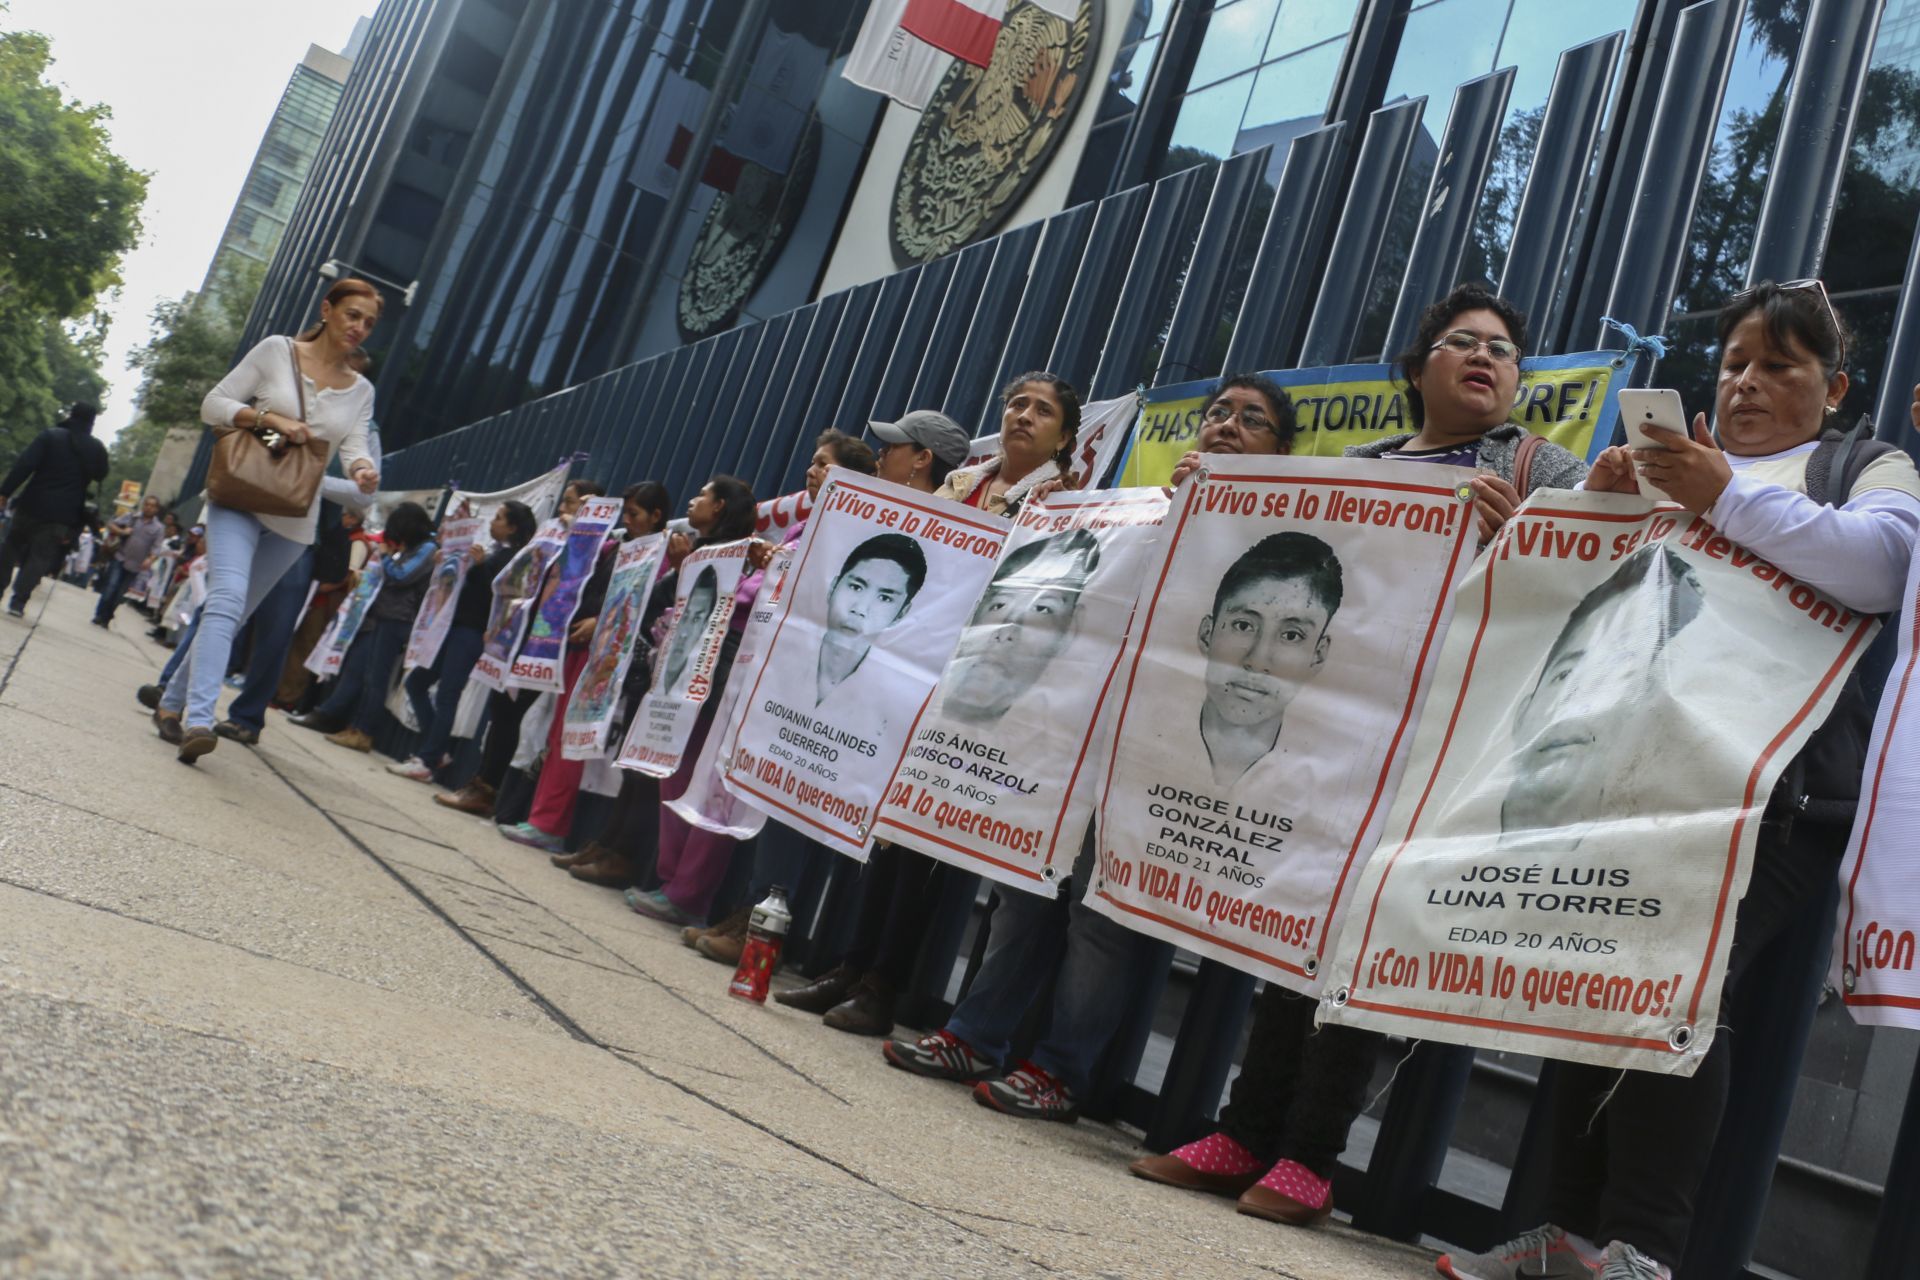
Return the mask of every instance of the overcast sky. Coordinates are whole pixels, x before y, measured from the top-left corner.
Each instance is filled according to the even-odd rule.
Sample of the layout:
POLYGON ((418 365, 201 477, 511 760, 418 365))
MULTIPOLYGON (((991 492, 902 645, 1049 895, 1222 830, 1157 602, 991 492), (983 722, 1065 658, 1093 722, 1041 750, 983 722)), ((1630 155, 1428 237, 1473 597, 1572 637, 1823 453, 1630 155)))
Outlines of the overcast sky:
POLYGON ((103 372, 110 385, 98 432, 105 439, 131 421, 138 377, 125 367, 126 354, 149 337, 149 316, 156 302, 199 288, 263 133, 295 67, 311 43, 341 51, 359 15, 372 13, 377 0, 353 0, 341 5, 311 5, 289 0, 169 0, 165 3, 133 3, 128 0, 8 0, 0 28, 38 30, 50 38, 54 60, 50 75, 80 101, 110 106, 113 150, 150 176, 142 242, 123 262, 123 295, 108 307, 112 320, 103 372))

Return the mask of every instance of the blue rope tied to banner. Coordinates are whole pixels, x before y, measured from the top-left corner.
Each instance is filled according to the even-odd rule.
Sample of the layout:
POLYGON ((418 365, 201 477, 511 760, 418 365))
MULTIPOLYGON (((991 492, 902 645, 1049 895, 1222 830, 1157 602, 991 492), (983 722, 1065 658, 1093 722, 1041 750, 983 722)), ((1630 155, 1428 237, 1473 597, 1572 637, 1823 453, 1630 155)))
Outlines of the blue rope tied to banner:
POLYGON ((1602 323, 1620 333, 1627 340, 1627 348, 1613 362, 1615 367, 1622 367, 1629 356, 1637 352, 1645 352, 1657 361, 1665 358, 1668 354, 1671 339, 1662 335, 1653 334, 1641 335, 1633 325, 1603 315, 1602 323))

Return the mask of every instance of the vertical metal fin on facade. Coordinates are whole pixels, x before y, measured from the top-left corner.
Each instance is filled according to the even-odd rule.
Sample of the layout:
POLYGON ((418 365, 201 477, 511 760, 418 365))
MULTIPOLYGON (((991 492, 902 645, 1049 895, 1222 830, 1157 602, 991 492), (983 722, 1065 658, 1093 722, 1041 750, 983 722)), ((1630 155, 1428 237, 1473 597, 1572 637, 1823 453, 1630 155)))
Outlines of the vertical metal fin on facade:
MULTIPOLYGON (((1704 0, 1681 11, 1638 179, 1605 313, 1646 332, 1659 332, 1676 294, 1688 237, 1704 175, 1710 162, 1718 117, 1742 23, 1744 0, 1704 0)), ((1594 338, 1597 346, 1613 345, 1604 327, 1594 338)))
POLYGON ((1191 379, 1213 372, 1210 365, 1203 368, 1214 340, 1251 208, 1253 193, 1261 183, 1271 155, 1271 146, 1230 157, 1218 167, 1207 205, 1167 331, 1159 363, 1150 383, 1191 379))
POLYGON ((661 433, 661 447, 649 466, 638 473, 663 480, 671 491, 693 491, 709 477, 694 473, 696 448, 712 424, 711 412, 738 358, 750 355, 757 335, 768 326, 762 325, 732 329, 705 340, 711 351, 696 380, 691 381, 673 409, 665 416, 667 429, 661 433))
POLYGON ((1391 214, 1394 194, 1399 186, 1426 102, 1424 95, 1381 108, 1370 116, 1355 167, 1356 179, 1349 190, 1329 255, 1321 289, 1309 322, 1300 358, 1303 367, 1337 363, 1350 358, 1366 308, 1367 290, 1391 214))
POLYGON ((746 442, 742 437, 758 434, 761 419, 759 410, 775 386, 785 387, 786 378, 780 374, 783 364, 789 371, 812 315, 805 308, 779 315, 760 324, 740 330, 744 335, 728 371, 715 383, 710 399, 693 408, 695 431, 688 476, 690 484, 699 484, 712 474, 738 474, 746 442))
POLYGON ((1909 408, 1914 384, 1920 381, 1920 223, 1917 224, 1900 291, 1898 305, 1889 339, 1873 419, 1878 439, 1898 443, 1912 453, 1916 444, 1909 408))
POLYGON ((862 434, 866 421, 897 419, 906 409, 908 395, 927 355, 926 345, 954 274, 958 255, 949 254, 922 265, 911 298, 889 335, 883 372, 866 405, 843 401, 842 422, 835 424, 852 434, 862 434))
POLYGON ((1120 395, 1143 378, 1142 362, 1148 345, 1159 332, 1163 320, 1159 305, 1184 257, 1181 243, 1206 167, 1196 166, 1159 180, 1155 185, 1117 300, 1109 312, 1111 319, 1090 383, 1072 374, 1063 374, 1087 391, 1086 399, 1097 400, 1120 395))
POLYGON ((1282 367, 1291 353, 1309 304, 1308 294, 1334 202, 1334 193, 1346 149, 1347 125, 1337 122, 1292 139, 1246 289, 1246 298, 1233 329, 1221 372, 1226 373, 1282 367))
MULTIPOLYGON (((1012 317, 996 347, 993 333, 980 337, 999 356, 985 385, 972 405, 956 400, 951 411, 961 424, 984 427, 998 418, 995 406, 998 391, 1016 375, 1046 362, 1059 330, 1071 290, 1103 202, 1089 202, 1055 214, 1040 224, 1037 240, 1031 245, 1024 286, 1020 286, 1012 317)), ((964 370, 952 390, 957 395, 966 377, 964 370)))
MULTIPOLYGON (((1130 260, 1152 188, 1143 185, 1118 192, 1100 201, 1066 300, 1044 367, 1083 387, 1096 359, 1119 291, 1122 263, 1130 260)), ((1009 369, 1005 382, 1024 369, 1009 369)), ((1032 281, 1026 295, 1034 295, 1032 281)))
POLYGON ((944 403, 958 366, 959 357, 994 257, 995 242, 985 239, 949 255, 954 259, 949 279, 927 335, 902 404, 903 411, 936 407, 944 403))
POLYGON ((1840 191, 1854 126, 1884 6, 1859 0, 1812 0, 1795 61, 1765 192, 1758 215, 1748 282, 1805 278, 1819 273, 1840 191))
POLYGON ((1421 311, 1454 285, 1491 166, 1515 73, 1514 67, 1506 67, 1458 86, 1439 145, 1439 151, 1384 344, 1387 353, 1398 352, 1413 339, 1421 311))
POLYGON ((1615 32, 1562 52, 1541 121, 1537 143, 1516 217, 1498 292, 1525 315, 1537 348, 1554 327, 1553 305, 1602 120, 1624 34, 1615 32))
POLYGON ((822 394, 809 418, 807 427, 818 430, 834 427, 854 433, 870 420, 881 381, 920 283, 930 264, 924 264, 891 275, 884 280, 870 316, 861 333, 858 347, 841 385, 822 382, 822 394))
POLYGON ((763 415, 764 428, 757 459, 742 462, 742 478, 749 478, 757 495, 784 494, 800 443, 811 438, 810 431, 814 424, 808 413, 816 398, 831 384, 837 397, 839 384, 858 347, 859 339, 882 286, 876 281, 828 296, 819 303, 791 376, 772 411, 763 415))
POLYGON ((1046 223, 1034 222, 1001 234, 993 242, 993 254, 944 396, 936 405, 921 401, 915 407, 938 407, 975 435, 988 419, 982 408, 997 388, 991 382, 997 363, 1008 343, 1009 332, 1035 260, 1035 246, 1046 223))

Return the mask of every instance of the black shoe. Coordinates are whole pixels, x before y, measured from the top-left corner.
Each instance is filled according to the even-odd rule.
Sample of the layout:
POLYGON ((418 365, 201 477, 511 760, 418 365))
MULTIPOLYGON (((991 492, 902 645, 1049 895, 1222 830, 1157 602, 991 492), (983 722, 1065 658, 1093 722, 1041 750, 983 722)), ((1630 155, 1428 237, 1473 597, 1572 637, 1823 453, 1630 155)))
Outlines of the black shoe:
POLYGON ((159 684, 147 684, 138 687, 136 691, 136 698, 140 705, 150 710, 157 709, 165 687, 159 684))
POLYGON ((21 603, 14 602, 7 605, 7 612, 10 617, 17 618, 24 618, 24 607, 21 603))
POLYGON ((260 730, 229 720, 222 720, 215 723, 214 730, 218 736, 230 739, 249 746, 257 745, 260 737, 260 730))
POLYGON ((110 621, 99 617, 90 618, 91 624, 104 629, 110 629, 110 621))
POLYGON ((338 732, 345 727, 344 723, 322 715, 317 711, 288 716, 288 722, 296 726, 329 734, 338 732))
POLYGON ((776 993, 773 998, 779 1004, 813 1014, 824 1014, 843 1002, 861 975, 858 969, 842 964, 809 984, 790 990, 776 993))
POLYGON ((875 975, 869 974, 858 982, 850 991, 849 998, 826 1013, 822 1020, 826 1026, 853 1034, 871 1036, 885 1036, 894 1029, 892 985, 875 975))

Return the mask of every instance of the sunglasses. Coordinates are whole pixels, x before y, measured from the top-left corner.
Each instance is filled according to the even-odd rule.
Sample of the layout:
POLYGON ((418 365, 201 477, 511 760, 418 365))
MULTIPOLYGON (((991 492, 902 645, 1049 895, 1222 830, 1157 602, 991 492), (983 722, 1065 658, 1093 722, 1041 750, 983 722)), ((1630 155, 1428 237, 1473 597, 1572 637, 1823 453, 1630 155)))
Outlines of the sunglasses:
MULTIPOLYGON (((1781 291, 1806 291, 1815 293, 1826 310, 1839 351, 1836 368, 1841 369, 1846 368, 1847 346, 1846 337, 1823 281, 1817 277, 1776 283, 1775 288, 1781 291)), ((1756 296, 1758 290, 1751 288, 1736 293, 1730 301, 1738 303, 1750 300, 1756 296)))

